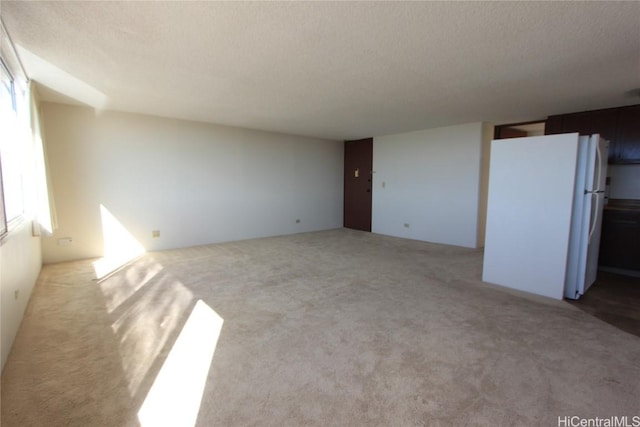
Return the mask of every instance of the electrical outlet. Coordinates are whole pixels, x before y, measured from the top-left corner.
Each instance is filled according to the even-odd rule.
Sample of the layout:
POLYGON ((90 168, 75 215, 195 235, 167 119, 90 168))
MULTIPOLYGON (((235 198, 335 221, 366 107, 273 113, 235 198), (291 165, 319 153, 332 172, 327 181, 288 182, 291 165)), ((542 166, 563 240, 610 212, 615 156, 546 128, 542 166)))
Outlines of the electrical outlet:
POLYGON ((152 238, 159 238, 160 236, 160 230, 152 230, 152 238))
POLYGON ((15 290, 14 293, 14 298, 16 301, 19 297, 19 290, 15 290))

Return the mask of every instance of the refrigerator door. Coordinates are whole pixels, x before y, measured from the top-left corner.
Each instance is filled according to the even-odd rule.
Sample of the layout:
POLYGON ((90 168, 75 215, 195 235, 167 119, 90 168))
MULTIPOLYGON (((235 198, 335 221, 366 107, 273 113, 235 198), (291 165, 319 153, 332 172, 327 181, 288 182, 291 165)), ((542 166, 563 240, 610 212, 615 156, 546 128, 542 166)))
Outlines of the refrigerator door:
POLYGON ((582 287, 578 291, 582 296, 595 281, 597 274, 599 250, 602 222, 602 215, 604 203, 604 193, 598 192, 596 193, 591 193, 590 213, 590 217, 587 252, 586 257, 585 273, 584 280, 580 282, 582 287))
POLYGON ((585 189, 591 187, 594 179, 595 148, 591 146, 589 137, 581 136, 579 140, 575 187, 571 225, 564 294, 565 298, 576 299, 580 297, 580 283, 584 283, 584 276, 587 241, 587 225, 589 221, 589 217, 586 213, 590 212, 591 194, 585 189))
POLYGON ((602 222, 602 216, 604 204, 604 192, 606 183, 608 152, 609 145, 608 141, 602 139, 596 134, 591 136, 590 141, 590 149, 595 153, 594 159, 592 192, 587 194, 589 200, 584 207, 585 223, 588 227, 584 232, 584 240, 586 243, 586 253, 584 256, 584 279, 579 282, 578 294, 583 295, 596 280, 598 263, 599 250, 602 222))
POLYGON ((599 246, 604 200, 604 190, 606 178, 608 151, 608 141, 602 139, 596 134, 589 137, 581 137, 581 144, 579 150, 576 189, 568 263, 568 271, 565 289, 565 298, 578 299, 595 281, 597 273, 599 246))
POLYGON ((498 140, 492 141, 483 276, 484 281, 557 299, 562 299, 564 292, 575 186, 579 139, 578 133, 498 140))

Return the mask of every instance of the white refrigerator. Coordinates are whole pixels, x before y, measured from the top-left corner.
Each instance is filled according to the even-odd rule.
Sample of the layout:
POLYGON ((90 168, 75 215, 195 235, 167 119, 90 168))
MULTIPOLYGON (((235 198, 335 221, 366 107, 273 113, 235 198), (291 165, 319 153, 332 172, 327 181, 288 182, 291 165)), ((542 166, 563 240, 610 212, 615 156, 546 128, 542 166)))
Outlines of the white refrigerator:
POLYGON ((596 279, 600 234, 609 143, 598 135, 584 136, 573 133, 556 135, 496 140, 492 141, 491 148, 487 216, 483 269, 483 281, 557 299, 568 298, 577 299, 586 292, 596 279))

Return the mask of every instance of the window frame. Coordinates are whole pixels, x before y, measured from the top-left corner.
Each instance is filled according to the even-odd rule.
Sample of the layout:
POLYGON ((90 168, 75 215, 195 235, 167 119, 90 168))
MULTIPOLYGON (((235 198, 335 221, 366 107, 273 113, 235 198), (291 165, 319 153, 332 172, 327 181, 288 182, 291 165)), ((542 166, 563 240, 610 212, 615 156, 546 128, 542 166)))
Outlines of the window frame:
MULTIPOLYGON (((0 244, 4 243, 14 229, 18 229, 25 220, 26 210, 26 206, 24 181, 23 176, 25 172, 24 167, 25 167, 24 158, 20 155, 20 169, 21 187, 20 191, 21 199, 21 212, 10 218, 7 216, 6 197, 6 183, 4 179, 4 171, 2 166, 3 158, 2 150, 0 150, 0 244)), ((0 53, 0 72, 6 75, 10 82, 9 88, 11 97, 11 109, 15 115, 14 122, 16 132, 16 139, 13 143, 21 144, 20 135, 23 117, 20 114, 31 114, 27 112, 18 111, 19 107, 21 110, 28 106, 28 99, 29 93, 28 80, 25 75, 23 83, 20 87, 25 91, 23 100, 19 103, 17 97, 17 93, 19 82, 16 81, 16 71, 19 76, 21 70, 16 70, 11 65, 10 59, 6 57, 6 53, 3 49, 0 53)), ((25 146, 20 148, 25 151, 25 146)), ((27 118, 23 120, 31 120, 27 118)))
POLYGON ((0 242, 8 235, 9 230, 9 226, 7 221, 6 212, 4 204, 4 189, 2 171, 1 155, 0 158, 0 242))
MULTIPOLYGON (((4 178, 2 164, 2 154, 0 151, 0 241, 8 234, 9 229, 6 212, 4 190, 4 178)), ((14 86, 14 80, 13 76, 5 62, 3 57, 0 55, 0 72, 6 75, 10 82, 9 88, 11 96, 12 108, 15 112, 16 108, 16 104, 14 86)))

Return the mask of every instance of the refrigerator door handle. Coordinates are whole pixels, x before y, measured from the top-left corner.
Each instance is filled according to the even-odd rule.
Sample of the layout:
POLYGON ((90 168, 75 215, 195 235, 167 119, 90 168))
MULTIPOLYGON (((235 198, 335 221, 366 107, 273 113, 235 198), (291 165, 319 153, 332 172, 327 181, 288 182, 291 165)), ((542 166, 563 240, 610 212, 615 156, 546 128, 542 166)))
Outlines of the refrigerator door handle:
POLYGON ((600 186, 602 170, 602 162, 601 164, 602 155, 599 142, 599 138, 596 138, 596 163, 595 163, 597 170, 597 179, 595 182, 594 191, 603 190, 605 190, 598 187, 600 186))
POLYGON ((592 200, 593 199, 595 195, 594 214, 594 215, 592 219, 592 223, 590 229, 588 237, 588 242, 590 243, 594 232, 596 228, 598 216, 599 208, 599 198, 596 193, 591 193, 592 200))

